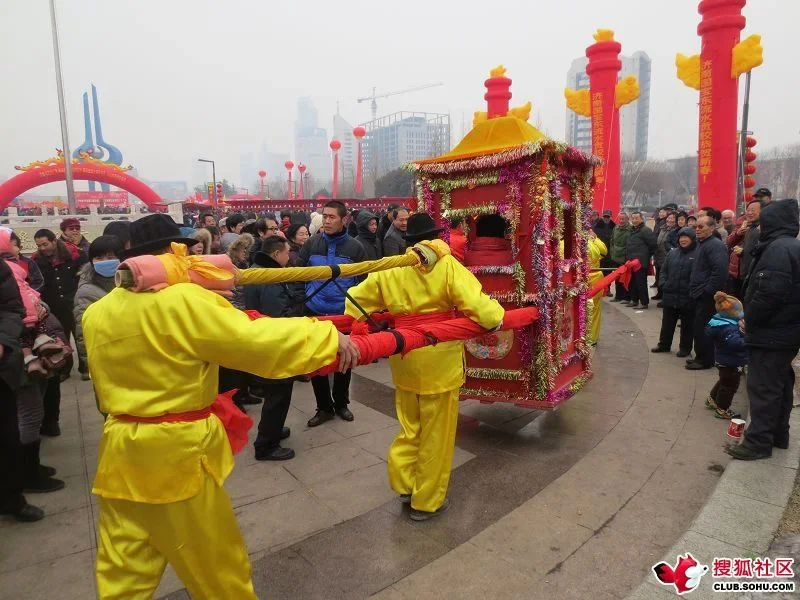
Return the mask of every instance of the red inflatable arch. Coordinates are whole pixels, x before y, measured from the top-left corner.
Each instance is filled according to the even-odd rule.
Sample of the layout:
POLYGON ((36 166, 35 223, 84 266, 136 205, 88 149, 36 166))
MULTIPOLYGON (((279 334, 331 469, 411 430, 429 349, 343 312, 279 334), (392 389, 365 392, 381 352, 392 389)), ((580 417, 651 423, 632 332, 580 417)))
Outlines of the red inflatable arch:
MULTIPOLYGON (((143 182, 129 175, 123 170, 115 166, 108 166, 101 163, 72 163, 73 180, 88 180, 111 184, 124 190, 137 197, 151 209, 163 206, 162 201, 158 194, 143 182)), ((0 211, 4 210, 16 197, 29 190, 44 184, 59 181, 65 181, 65 165, 63 161, 30 168, 0 184, 0 211)))

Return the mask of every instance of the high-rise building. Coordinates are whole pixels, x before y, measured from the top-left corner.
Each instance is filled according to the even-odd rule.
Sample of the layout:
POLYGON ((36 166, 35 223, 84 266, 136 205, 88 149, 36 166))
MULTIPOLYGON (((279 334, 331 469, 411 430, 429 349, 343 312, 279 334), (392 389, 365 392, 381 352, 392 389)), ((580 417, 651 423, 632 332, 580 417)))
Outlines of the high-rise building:
POLYGON ((318 126, 318 112, 311 99, 307 97, 302 97, 297 100, 297 118, 295 122, 295 153, 292 161, 296 164, 302 163, 306 165, 308 179, 314 181, 315 185, 327 185, 331 178, 331 152, 329 148, 326 130, 318 126))
MULTIPOLYGON (((619 77, 623 78, 630 75, 636 76, 640 87, 640 97, 633 102, 619 109, 621 155, 624 160, 646 161, 648 148, 650 87, 651 79, 651 61, 645 52, 639 51, 630 56, 621 56, 622 67, 619 77)), ((589 118, 580 116, 567 108, 566 139, 568 143, 588 153, 592 151, 591 130, 591 122, 589 118)), ((586 70, 588 59, 584 56, 574 60, 567 74, 567 87, 574 89, 589 89, 589 80, 586 70)))
POLYGON ((239 186, 248 188, 251 193, 258 193, 258 187, 252 187, 256 184, 260 185, 260 181, 258 175, 259 170, 263 170, 267 172, 267 180, 272 181, 282 181, 286 179, 285 162, 290 159, 289 153, 272 152, 266 143, 263 143, 259 151, 240 154, 240 175, 239 186))
POLYGON ((367 131, 364 142, 365 179, 375 179, 410 162, 440 155, 450 150, 450 120, 447 114, 416 112, 398 112, 363 124, 367 131))

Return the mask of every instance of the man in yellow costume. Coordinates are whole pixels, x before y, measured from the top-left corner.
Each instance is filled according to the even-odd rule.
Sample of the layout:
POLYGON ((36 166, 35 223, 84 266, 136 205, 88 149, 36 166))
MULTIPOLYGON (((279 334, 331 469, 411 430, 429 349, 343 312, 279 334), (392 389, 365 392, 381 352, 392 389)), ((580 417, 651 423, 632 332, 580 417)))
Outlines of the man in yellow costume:
MULTIPOLYGON (((607 255, 608 250, 604 242, 591 230, 589 230, 588 246, 587 251, 589 263, 589 269, 588 284, 590 287, 596 282, 603 278, 605 273, 600 270, 601 260, 607 255)), ((602 300, 605 294, 605 290, 603 290, 588 301, 591 307, 591 312, 587 336, 589 345, 596 345, 599 338, 601 320, 602 300)))
MULTIPOLYGON (((97 473, 92 490, 99 498, 98 558, 95 568, 99 598, 151 599, 169 562, 195 599, 255 599, 248 554, 223 483, 235 464, 223 424, 209 409, 217 395, 218 365, 277 380, 311 372, 341 357, 340 367, 351 368, 358 360, 358 351, 331 324, 308 319, 263 319, 252 321, 219 295, 192 283, 178 283, 154 293, 135 293, 118 287, 86 310, 82 322, 91 373, 101 411, 108 414, 100 444, 97 473)), ((177 225, 167 215, 151 215, 130 224, 131 249, 126 256, 167 255, 173 242, 193 244, 194 240, 183 240, 177 225)))
MULTIPOLYGON (((395 355, 389 358, 396 392, 396 410, 401 430, 388 451, 388 469, 390 485, 404 503, 411 503, 410 519, 421 521, 443 513, 449 506, 447 494, 456 434, 459 390, 465 379, 463 342, 448 342, 415 350, 404 356, 395 355)), ((500 304, 483 293, 480 282, 452 256, 444 241, 434 242, 440 258, 429 271, 414 267, 404 267, 371 274, 359 285, 349 290, 350 295, 367 313, 387 309, 396 316, 396 326, 450 318, 455 309, 487 329, 493 329, 501 325, 505 313, 500 304)), ((429 215, 420 212, 409 218, 406 239, 408 247, 422 240, 435 240, 440 230, 429 215)), ((349 299, 345 307, 346 314, 358 319, 366 318, 349 299)))

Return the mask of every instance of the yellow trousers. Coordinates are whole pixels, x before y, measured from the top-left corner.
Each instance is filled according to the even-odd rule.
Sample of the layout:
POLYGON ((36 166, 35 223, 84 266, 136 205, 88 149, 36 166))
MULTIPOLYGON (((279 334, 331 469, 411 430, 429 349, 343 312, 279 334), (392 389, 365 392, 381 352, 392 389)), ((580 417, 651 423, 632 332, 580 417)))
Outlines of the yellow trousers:
POLYGON ((595 343, 598 341, 601 327, 602 299, 605 293, 601 293, 596 295, 590 300, 592 307, 590 323, 587 324, 588 326, 587 336, 589 343, 595 343))
POLYGON ((411 508, 423 511, 434 512, 442 505, 446 497, 451 472, 457 425, 459 388, 438 394, 419 394, 396 389, 396 411, 401 430, 389 448, 388 459, 388 470, 390 485, 395 492, 402 495, 411 494, 411 508))
POLYGON ((187 500, 164 504, 151 504, 99 498, 99 544, 96 569, 97 588, 100 600, 118 599, 135 600, 153 598, 167 563, 171 565, 194 599, 257 600, 251 580, 250 560, 227 493, 207 474, 199 494, 187 500))

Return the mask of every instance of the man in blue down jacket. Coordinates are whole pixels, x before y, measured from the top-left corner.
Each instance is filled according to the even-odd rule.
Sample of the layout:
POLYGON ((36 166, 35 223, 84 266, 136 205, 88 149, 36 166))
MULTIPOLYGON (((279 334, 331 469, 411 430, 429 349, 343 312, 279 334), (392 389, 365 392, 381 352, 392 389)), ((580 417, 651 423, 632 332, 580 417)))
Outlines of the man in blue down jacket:
POLYGON ((787 449, 789 442, 789 419, 793 403, 794 374, 792 362, 800 347, 800 242, 797 238, 800 227, 800 221, 797 200, 787 199, 769 204, 761 211, 759 240, 754 250, 750 269, 743 282, 745 315, 744 321, 745 339, 750 356, 747 381, 751 421, 742 444, 731 448, 729 452, 733 457, 742 460, 755 460, 771 456, 773 447, 787 449))
POLYGON ((690 295, 694 304, 694 344, 695 358, 687 361, 686 368, 690 370, 711 369, 714 365, 714 343, 706 336, 705 328, 715 311, 714 293, 725 290, 729 258, 726 244, 713 234, 716 230, 716 223, 712 217, 702 216, 697 219, 696 234, 698 248, 690 282, 690 295))
MULTIPOLYGON (((361 262, 365 260, 365 250, 361 243, 349 236, 343 222, 348 210, 341 201, 333 200, 324 205, 323 212, 323 226, 320 235, 313 236, 303 246, 299 255, 301 263, 305 266, 338 265, 361 262)), ((354 419, 352 412, 348 409, 351 371, 346 372, 334 374, 332 392, 328 376, 313 377, 312 382, 317 404, 316 414, 308 422, 308 427, 315 427, 337 416, 349 422, 354 419)), ((357 284, 357 279, 340 277, 333 282, 315 281, 306 284, 306 306, 308 315, 344 315, 345 296, 343 291, 357 284)))

